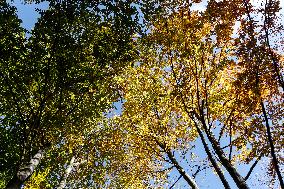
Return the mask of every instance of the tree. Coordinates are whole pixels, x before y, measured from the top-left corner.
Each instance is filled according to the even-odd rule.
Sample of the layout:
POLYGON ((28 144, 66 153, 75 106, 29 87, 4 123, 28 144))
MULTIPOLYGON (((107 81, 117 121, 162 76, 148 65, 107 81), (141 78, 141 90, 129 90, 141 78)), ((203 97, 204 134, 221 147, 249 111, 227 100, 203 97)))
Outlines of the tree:
MULTIPOLYGON (((134 30, 120 26, 122 15, 104 21, 97 12, 88 12, 84 4, 62 2, 51 5, 47 11, 41 13, 41 17, 37 23, 29 39, 25 39, 25 34, 15 13, 15 8, 4 2, 1 5, 1 30, 2 34, 1 63, 1 88, 1 110, 3 134, 8 140, 0 142, 7 145, 6 151, 3 158, 7 176, 8 178, 14 175, 6 187, 11 188, 17 188, 30 177, 43 157, 44 152, 52 156, 61 153, 66 153, 71 157, 72 140, 70 136, 89 131, 97 127, 89 128, 91 122, 101 115, 117 98, 112 79, 132 58, 135 53, 131 45, 132 41, 131 37, 136 30, 132 24, 135 22, 123 23, 134 30), (6 160, 5 156, 15 158, 6 160), (15 52, 10 55, 9 51, 15 52), (8 144, 9 140, 13 142, 8 144)), ((51 172, 54 167, 50 166, 51 172)))
MULTIPOLYGON (((147 137, 144 141, 156 140, 157 144, 149 144, 149 146, 156 146, 158 154, 163 157, 164 151, 160 151, 159 139, 171 147, 169 149, 184 149, 184 145, 190 142, 185 140, 189 134, 193 135, 197 133, 201 140, 210 163, 222 182, 225 188, 231 188, 221 169, 225 169, 233 179, 238 188, 249 188, 246 181, 261 158, 272 156, 273 168, 276 172, 282 188, 282 178, 279 167, 281 147, 275 148, 280 140, 282 114, 280 108, 283 101, 283 91, 279 90, 282 74, 279 67, 281 55, 267 46, 267 32, 259 34, 259 43, 252 35, 256 36, 257 29, 250 26, 253 22, 243 16, 249 16, 248 10, 252 10, 245 1, 237 1, 233 2, 227 1, 210 1, 204 14, 188 10, 188 4, 177 9, 173 9, 170 15, 155 22, 153 30, 143 45, 148 45, 148 48, 140 48, 141 55, 136 67, 130 67, 121 80, 123 90, 124 106, 123 116, 126 116, 122 125, 131 124, 125 128, 139 136, 147 137), (249 163, 255 160, 245 177, 236 169, 241 162, 249 163), (241 28, 237 37, 232 36, 234 23, 241 18, 241 28), (273 120, 275 136, 271 135, 268 116, 264 106, 270 106, 269 117, 273 120), (222 147, 225 142, 229 143, 222 147)), ((271 19, 276 19, 275 13, 278 9, 279 2, 270 2, 265 5, 266 9, 259 9, 271 15, 271 19)), ((275 28, 278 23, 270 28, 275 32, 281 32, 275 28)), ((157 157, 150 155, 150 157, 156 157, 151 161, 156 161, 157 157)), ((147 154, 153 154, 149 148, 147 154)), ((141 143, 135 148, 140 148, 141 143)))
MULTIPOLYGON (((134 47, 133 35, 137 33, 141 35, 147 30, 148 22, 161 12, 160 2, 154 1, 79 1, 64 1, 50 0, 48 10, 44 11, 39 10, 41 15, 32 32, 30 37, 25 37, 25 30, 20 27, 20 21, 15 13, 16 9, 4 1, 1 5, 1 23, 4 23, 1 32, 3 50, 6 56, 11 49, 16 49, 15 53, 1 59, 1 66, 3 77, 1 77, 2 91, 0 95, 1 101, 1 114, 2 118, 1 127, 5 141, 0 142, 6 145, 3 160, 4 168, 2 172, 4 176, 2 185, 7 185, 6 188, 19 188, 24 182, 27 188, 34 185, 40 188, 45 187, 53 187, 60 183, 58 177, 66 183, 67 176, 79 179, 79 183, 72 179, 68 185, 74 187, 79 185, 101 187, 106 185, 109 179, 101 177, 108 169, 111 171, 109 164, 112 152, 106 149, 105 140, 112 140, 117 132, 115 128, 111 128, 105 124, 104 112, 111 107, 113 102, 119 98, 114 78, 138 55, 134 47), (75 162, 73 167, 78 173, 74 174, 70 172, 64 176, 64 166, 69 162, 75 162), (87 169, 83 169, 80 165, 87 165, 87 169), (7 15, 11 19, 6 20, 7 15), (94 169, 99 172, 94 173, 94 169)), ((118 147, 118 141, 114 140, 114 144, 118 147)), ((42 1, 28 1, 24 2, 41 2, 42 1)))
POLYGON ((205 11, 201 12, 191 10, 192 6, 201 1, 138 1, 134 0, 100 1, 65 1, 49 0, 49 8, 45 11, 40 11, 40 17, 29 37, 27 38, 13 7, 3 1, 0 11, 0 69, 1 144, 5 147, 1 151, 1 186, 8 188, 32 187, 43 188, 143 188, 172 188, 182 179, 192 188, 199 188, 197 175, 210 168, 217 176, 225 188, 230 188, 235 185, 239 188, 249 188, 251 175, 262 159, 268 158, 271 163, 266 165, 273 184, 283 188, 283 179, 281 171, 283 160, 281 153, 283 142, 283 53, 279 48, 281 44, 271 42, 283 29, 278 17, 279 1, 265 1, 260 7, 255 7, 248 1, 209 0, 205 11), (123 107, 120 115, 112 116, 107 113, 118 99, 122 101, 123 107), (198 140, 203 147, 206 158, 201 159, 193 155, 198 140), (175 180, 170 180, 168 174, 174 172, 178 174, 175 180), (240 22, 240 29, 234 34, 234 26, 240 22), (242 172, 238 168, 245 165, 247 173, 242 172), (264 23, 258 22, 257 16, 263 16, 264 23))

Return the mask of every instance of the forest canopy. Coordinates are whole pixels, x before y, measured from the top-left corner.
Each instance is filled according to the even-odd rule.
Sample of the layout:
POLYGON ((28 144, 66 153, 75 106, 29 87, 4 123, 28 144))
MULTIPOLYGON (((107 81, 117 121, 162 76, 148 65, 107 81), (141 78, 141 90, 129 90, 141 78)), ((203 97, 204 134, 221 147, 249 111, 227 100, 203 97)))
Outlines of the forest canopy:
POLYGON ((284 188, 284 58, 283 17, 279 0, 265 0, 257 2, 246 0, 175 0, 102 0, 98 1, 86 0, 24 0, 25 5, 47 3, 47 9, 38 9, 39 17, 32 30, 25 29, 12 1, 0 1, 0 188, 12 189, 87 188, 194 188, 237 188, 241 189, 256 188, 284 188))

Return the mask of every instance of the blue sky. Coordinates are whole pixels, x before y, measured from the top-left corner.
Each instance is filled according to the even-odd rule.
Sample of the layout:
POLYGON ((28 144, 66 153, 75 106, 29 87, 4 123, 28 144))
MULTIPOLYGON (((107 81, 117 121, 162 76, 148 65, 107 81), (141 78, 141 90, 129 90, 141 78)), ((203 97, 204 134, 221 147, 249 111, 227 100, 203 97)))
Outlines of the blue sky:
MULTIPOLYGON (((35 4, 24 4, 19 0, 15 0, 12 4, 16 6, 18 11, 18 13, 17 11, 19 17, 22 21, 22 26, 30 31, 34 26, 39 16, 39 14, 36 10, 36 8, 42 9, 46 9, 49 5, 47 3, 35 4)), ((210 188, 211 189, 218 189, 223 188, 222 184, 221 183, 217 177, 212 171, 208 169, 207 171, 200 174, 196 179, 200 189, 210 188)), ((199 141, 195 142, 196 148, 195 153, 200 157, 206 158, 206 155, 204 152, 204 150, 200 141, 198 140, 199 141)), ((181 180, 175 185, 176 187, 174 188, 188 188, 188 187, 185 182, 181 180)), ((243 168, 246 166, 239 166, 238 168, 239 170, 243 170, 245 171, 240 171, 245 175, 247 171, 247 168, 243 168)), ((203 9, 207 5, 203 3, 199 6, 195 7, 195 9, 203 9)), ((178 177, 179 175, 176 170, 171 173, 172 178, 173 177, 178 177)), ((261 171, 260 167, 258 167, 253 174, 257 173, 255 172, 263 173, 263 171, 261 171)), ((255 186, 259 189, 264 189, 268 187, 258 185, 260 186, 255 186)), ((233 186, 233 183, 231 179, 228 175, 229 174, 225 174, 228 179, 233 186)), ((189 166, 188 165, 184 163, 181 165, 185 168, 189 166)), ((252 183, 254 182, 253 178, 248 182, 252 183)), ((122 105, 118 105, 116 106, 121 106, 122 105)), ((231 188, 235 188, 237 187, 233 187, 231 188)), ((119 107, 117 108, 120 109, 119 107)))
POLYGON ((17 7, 17 13, 19 17, 22 21, 22 26, 27 29, 30 30, 33 28, 39 16, 39 13, 35 10, 38 9, 45 9, 48 7, 48 3, 44 3, 36 4, 35 3, 29 4, 23 4, 23 0, 16 0, 11 4, 17 7))

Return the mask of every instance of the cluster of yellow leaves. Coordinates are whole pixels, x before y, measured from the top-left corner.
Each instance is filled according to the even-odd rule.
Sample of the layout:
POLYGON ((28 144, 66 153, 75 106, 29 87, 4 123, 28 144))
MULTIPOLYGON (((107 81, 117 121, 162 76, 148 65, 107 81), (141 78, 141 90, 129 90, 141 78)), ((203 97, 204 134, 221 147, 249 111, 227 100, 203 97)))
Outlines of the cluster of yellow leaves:
MULTIPOLYGON (((227 139, 231 138, 230 146, 234 148, 232 162, 242 161, 249 162, 261 153, 268 150, 267 145, 263 145, 266 139, 261 110, 259 103, 261 99, 271 103, 275 102, 272 97, 275 93, 280 96, 275 76, 271 76, 272 70, 272 61, 267 54, 268 50, 263 47, 256 48, 250 52, 247 45, 251 42, 233 38, 233 25, 247 13, 242 0, 238 1, 210 1, 204 14, 184 9, 180 9, 166 18, 155 21, 152 32, 147 39, 148 47, 141 46, 139 50, 141 58, 135 67, 129 67, 121 77, 116 78, 123 92, 122 96, 125 100, 123 113, 121 117, 122 127, 129 132, 131 137, 138 137, 140 141, 138 146, 142 148, 144 140, 163 141, 169 149, 182 149, 195 139, 197 135, 192 118, 186 110, 203 114, 207 123, 212 129, 221 130, 220 135, 227 139), (254 73, 256 65, 258 69, 259 79, 258 89, 261 93, 257 93, 254 86, 254 73), (258 53, 257 57, 250 58, 251 53, 258 53), (218 8, 219 11, 213 10, 218 8)), ((147 148, 148 143, 143 147, 148 150, 149 157, 156 154, 147 148)), ((155 151, 159 151, 159 146, 154 142, 151 146, 157 146, 155 151)))
POLYGON ((24 189, 39 189, 50 188, 49 184, 47 183, 46 182, 46 178, 50 172, 50 169, 46 168, 48 169, 46 169, 42 171, 38 171, 32 175, 30 179, 25 183, 24 189))

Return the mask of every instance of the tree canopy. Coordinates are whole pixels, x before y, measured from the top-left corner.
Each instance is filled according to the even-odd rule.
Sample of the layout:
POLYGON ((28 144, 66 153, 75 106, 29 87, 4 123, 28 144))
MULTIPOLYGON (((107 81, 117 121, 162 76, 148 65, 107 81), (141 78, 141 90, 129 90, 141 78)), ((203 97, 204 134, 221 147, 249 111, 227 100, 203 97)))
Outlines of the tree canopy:
MULTIPOLYGON (((179 182, 186 184, 185 188, 203 188, 200 179, 205 179, 210 189, 215 187, 210 179, 206 180, 206 172, 210 172, 224 188, 284 188, 283 174, 284 156, 283 152, 284 138, 283 120, 284 86, 283 31, 283 15, 279 14, 280 8, 280 0, 266 0, 256 5, 246 0, 171 1, 163 0, 138 1, 134 0, 96 1, 48 0, 48 10, 39 10, 40 16, 33 29, 29 31, 22 27, 16 7, 7 1, 0 4, 0 188, 153 188, 180 188, 179 182), (200 11, 193 8, 206 3, 205 10, 200 11), (255 177, 259 171, 264 177, 255 177), (202 156, 195 155, 202 152, 202 156)), ((25 3, 41 3, 45 0, 26 0, 25 3)))

